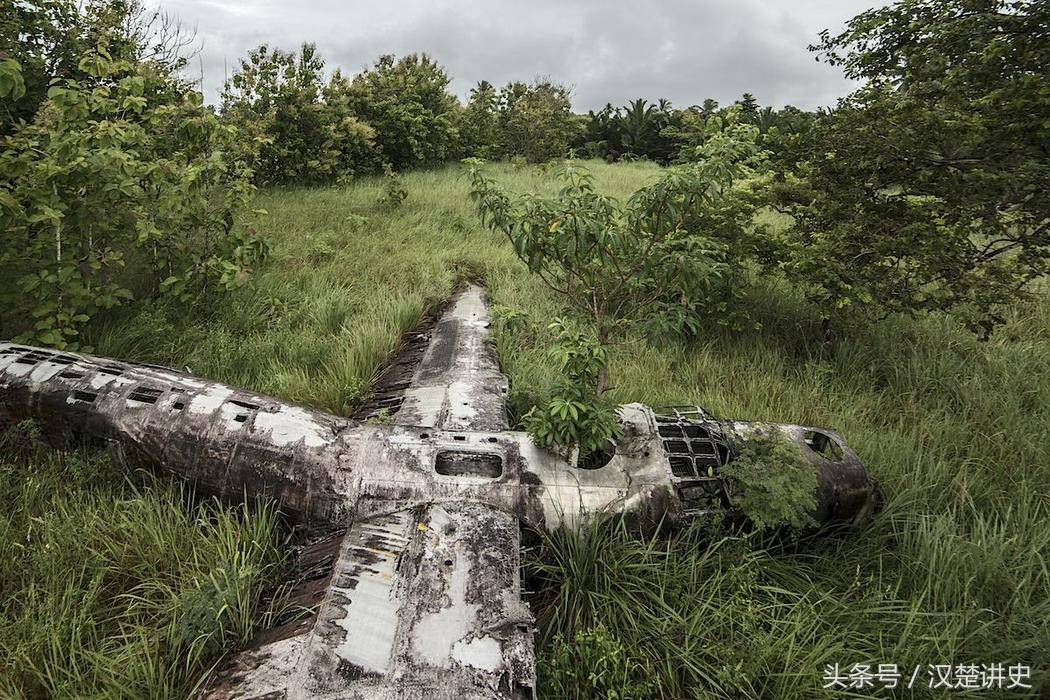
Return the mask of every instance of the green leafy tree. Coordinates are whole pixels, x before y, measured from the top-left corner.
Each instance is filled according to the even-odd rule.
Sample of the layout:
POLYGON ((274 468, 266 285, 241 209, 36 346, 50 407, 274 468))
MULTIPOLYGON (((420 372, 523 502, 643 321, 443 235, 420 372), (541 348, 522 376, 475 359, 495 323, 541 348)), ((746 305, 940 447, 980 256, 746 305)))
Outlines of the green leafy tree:
POLYGON ((441 162, 456 152, 459 138, 457 126, 459 107, 457 99, 448 91, 449 77, 441 66, 425 54, 411 54, 397 60, 391 55, 382 56, 372 67, 355 76, 346 89, 348 104, 353 113, 366 122, 375 130, 375 143, 381 158, 396 170, 441 162))
POLYGON ((779 191, 782 209, 795 216, 795 224, 784 237, 785 252, 778 266, 806 286, 830 319, 845 309, 864 308, 876 314, 950 309, 973 328, 988 333, 1000 319, 998 307, 1023 295, 1030 282, 1047 274, 1050 251, 1050 74, 1050 5, 1044 2, 1010 2, 1002 0, 908 0, 855 16, 840 35, 823 34, 818 49, 831 64, 843 66, 847 76, 867 83, 818 120, 802 147, 799 166, 783 178, 779 191))
POLYGON ((543 162, 566 156, 574 134, 575 123, 572 117, 569 88, 542 78, 531 84, 513 82, 504 87, 500 94, 499 127, 501 142, 501 154, 505 157, 519 156, 531 162, 543 162))
POLYGON ((759 111, 758 103, 753 94, 744 92, 740 100, 735 103, 740 106, 741 119, 751 122, 757 118, 759 111))
POLYGON ((654 136, 653 132, 658 130, 654 123, 656 119, 656 105, 648 105, 644 99, 640 98, 629 103, 622 116, 618 121, 622 134, 622 141, 627 152, 637 155, 644 155, 648 149, 649 142, 654 136))
POLYGON ((99 311, 132 299, 132 278, 147 278, 146 289, 187 299, 206 289, 242 285, 253 264, 266 254, 265 243, 232 226, 234 215, 253 194, 244 173, 228 166, 221 153, 233 136, 202 103, 199 93, 187 92, 177 101, 144 92, 153 76, 148 66, 112 58, 104 48, 82 56, 77 68, 92 79, 90 85, 74 79, 55 80, 34 119, 3 140, 0 163, 0 279, 17 283, 0 285, 5 304, 4 334, 23 330, 21 337, 61 348, 78 346, 81 328, 99 311))
POLYGON ((0 15, 0 96, 3 100, 0 116, 0 135, 10 132, 18 123, 30 120, 45 97, 50 79, 60 73, 72 74, 73 52, 69 51, 70 37, 76 34, 78 19, 75 4, 70 0, 56 0, 51 2, 24 3, 6 2, 0 15))
POLYGON ((677 138, 687 118, 687 111, 674 109, 669 100, 662 98, 652 105, 640 97, 615 110, 610 103, 598 112, 590 111, 584 118, 573 143, 573 148, 592 156, 601 156, 612 162, 626 158, 645 158, 666 164, 673 160, 679 149, 677 138))
POLYGON ((31 121, 46 98, 47 91, 53 79, 74 79, 85 85, 92 85, 96 78, 80 69, 80 60, 84 54, 101 46, 115 61, 124 60, 137 65, 140 76, 144 79, 144 94, 151 97, 156 92, 165 92, 165 99, 174 99, 189 87, 179 76, 195 38, 159 9, 147 7, 137 0, 90 0, 82 4, 68 0, 36 0, 32 2, 5 2, 0 13, 0 60, 7 68, 0 67, 0 75, 10 75, 12 63, 18 64, 24 93, 14 100, 9 93, 0 108, 0 135, 8 134, 20 123, 31 121))
POLYGON ((241 138, 238 156, 253 165, 257 181, 261 183, 306 183, 330 181, 377 169, 378 159, 374 147, 375 131, 353 115, 347 95, 348 82, 337 72, 326 85, 324 74, 324 63, 313 44, 305 43, 296 54, 262 45, 250 52, 224 87, 222 113, 225 120, 239 129, 241 138))
POLYGON ((620 152, 618 136, 614 122, 616 113, 611 103, 607 103, 602 109, 596 112, 592 109, 587 113, 583 126, 578 135, 577 139, 572 145, 575 150, 590 157, 609 157, 612 151, 620 152))
POLYGON ((558 378, 545 405, 533 407, 523 418, 526 430, 536 443, 544 447, 560 450, 568 457, 578 447, 581 460, 602 449, 608 442, 621 436, 622 429, 618 421, 614 404, 602 396, 602 378, 606 373, 607 349, 590 336, 568 328, 562 320, 556 320, 550 327, 557 337, 549 353, 559 368, 558 378))
POLYGON ((755 127, 740 124, 733 130, 712 135, 696 154, 696 162, 669 169, 663 177, 620 202, 596 192, 590 174, 570 161, 560 173, 566 184, 554 198, 528 194, 512 199, 484 174, 476 162, 472 166, 472 194, 482 218, 491 228, 507 236, 519 258, 550 288, 563 296, 571 306, 589 320, 598 342, 604 345, 629 321, 641 321, 665 333, 672 329, 685 330, 704 309, 725 309, 717 300, 733 286, 745 257, 743 251, 753 209, 745 189, 734 187, 751 177, 762 156, 755 142, 755 127))
POLYGON ((461 127, 461 145, 465 154, 488 159, 498 157, 500 153, 499 106, 499 93, 491 83, 482 79, 472 90, 462 116, 461 127))

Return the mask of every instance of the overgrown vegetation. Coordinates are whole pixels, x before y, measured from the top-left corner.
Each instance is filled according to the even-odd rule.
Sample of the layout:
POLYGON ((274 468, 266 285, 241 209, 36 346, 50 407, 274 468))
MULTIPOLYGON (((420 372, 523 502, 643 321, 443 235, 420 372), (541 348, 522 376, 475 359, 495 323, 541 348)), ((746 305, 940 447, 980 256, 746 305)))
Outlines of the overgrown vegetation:
POLYGON ((766 529, 782 526, 801 529, 815 525, 812 515, 816 507, 817 470, 803 454, 799 445, 782 433, 776 426, 761 426, 745 443, 733 445, 733 460, 720 471, 731 480, 732 487, 731 500, 757 529, 766 529))
POLYGON ((559 320, 548 327, 558 335, 549 353, 559 368, 559 375, 550 392, 550 398, 545 405, 532 407, 522 418, 523 426, 538 445, 565 453, 565 457, 571 457, 573 450, 579 448, 577 466, 587 463, 587 458, 623 434, 618 422, 614 406, 607 398, 603 398, 603 376, 606 370, 607 349, 592 337, 566 327, 563 321, 559 320))
POLYGON ((1003 304, 1023 294, 1031 281, 1043 277, 1050 268, 1050 204, 1045 183, 1050 181, 1050 43, 1046 39, 1050 8, 1045 2, 1007 2, 996 0, 909 0, 856 16, 839 36, 824 35, 816 50, 865 85, 819 121, 802 142, 799 166, 780 172, 780 206, 796 224, 783 232, 786 252, 776 266, 808 291, 827 313, 858 307, 876 316, 898 311, 949 310, 984 334, 1002 319, 1003 304))
POLYGON ((187 488, 171 483, 134 484, 106 455, 94 452, 59 454, 41 448, 29 426, 22 426, 0 433, 0 495, 6 505, 0 517, 0 696, 7 698, 186 698, 203 681, 222 652, 244 643, 269 618, 259 606, 261 593, 282 565, 282 536, 274 507, 263 504, 223 505, 211 500, 195 500, 187 488))
MULTIPOLYGON (((180 34, 134 5, 54 1, 16 7, 1 18, 0 276, 3 334, 175 367, 343 414, 351 413, 406 331, 466 278, 484 280, 500 310, 496 336, 514 422, 554 448, 594 451, 615 432, 614 403, 701 404, 722 416, 834 426, 843 432, 887 491, 887 507, 870 528, 843 538, 789 540, 702 530, 642 541, 604 530, 552 534, 530 569, 537 581, 542 691, 576 697, 813 698, 826 664, 1024 663, 1033 666, 1032 698, 1050 693, 1050 519, 1050 382, 1050 318, 1044 276, 1050 247, 1045 187, 1048 108, 1045 2, 909 0, 861 15, 819 48, 869 84, 823 115, 765 108, 747 94, 731 107, 635 103, 580 119, 570 114, 567 91, 552 83, 479 85, 464 108, 447 91, 448 75, 427 56, 386 57, 356 77, 327 76, 309 44, 295 54, 260 49, 241 64, 216 115, 180 79, 180 34), (570 163, 565 185, 551 181, 549 166, 526 165, 570 150, 611 160, 675 162, 570 163), (256 183, 325 183, 332 188, 262 190, 253 205, 270 213, 252 228, 241 216, 256 183), (456 167, 396 173, 468 155, 512 159, 469 175, 456 167)), ((13 506, 0 520, 6 554, 0 560, 0 691, 13 696, 184 696, 222 652, 248 635, 262 581, 276 569, 274 513, 198 502, 168 485, 133 486, 111 464, 90 454, 66 458, 17 448, 3 456, 0 489, 13 506)), ((775 444, 739 458, 737 474, 754 521, 801 523, 805 470, 775 444)))
MULTIPOLYGON (((611 655, 607 668, 632 670, 621 691, 655 684, 657 696, 808 698, 819 695, 824 664, 989 662, 990 658, 1032 664, 1036 698, 1050 682, 1041 662, 1050 646, 1050 581, 1045 564, 1050 553, 1050 447, 1043 428, 1050 414, 1050 353, 1050 306, 1042 289, 1036 301, 1011 304, 992 339, 980 342, 951 316, 940 314, 845 326, 828 354, 818 312, 791 283, 749 274, 743 305, 760 327, 706 327, 700 339, 669 338, 655 346, 636 330, 608 349, 611 403, 702 404, 719 416, 831 426, 843 433, 887 492, 887 506, 870 527, 844 536, 785 542, 754 535, 745 540, 700 531, 670 540, 560 534, 550 541, 536 609, 541 625, 542 691, 556 697, 566 687, 581 688, 582 697, 601 697, 608 684, 595 690, 560 673, 558 633, 572 649, 577 632, 594 634, 589 653, 611 655)), ((167 305, 93 326, 89 340, 103 354, 193 368, 199 374, 346 414, 360 401, 376 371, 425 311, 448 297, 461 275, 483 280, 499 307, 497 350, 512 383, 509 399, 516 425, 533 405, 546 405, 560 373, 548 354, 555 339, 548 320, 564 313, 564 301, 527 271, 500 235, 485 231, 475 217, 467 174, 451 169, 403 175, 412 196, 391 212, 376 202, 384 183, 377 177, 341 189, 263 191, 255 204, 271 212, 261 232, 273 241, 272 258, 255 278, 255 290, 241 289, 208 314, 167 305)), ((663 175, 656 165, 587 163, 598 191, 621 199, 663 175)), ((539 168, 492 165, 489 172, 509 190, 556 196, 557 186, 539 168)))
POLYGON ((40 101, 31 122, 20 121, 3 140, 0 155, 0 222, 4 243, 0 251, 0 301, 6 310, 0 324, 2 334, 61 348, 77 348, 84 325, 101 310, 111 309, 136 297, 165 294, 187 302, 208 291, 239 287, 267 251, 266 243, 243 227, 233 228, 233 217, 244 209, 254 193, 241 166, 224 158, 223 147, 231 142, 234 133, 203 105, 199 95, 174 76, 178 61, 140 60, 137 29, 113 20, 99 7, 88 5, 81 20, 83 33, 98 35, 96 46, 73 45, 77 77, 52 77, 45 98, 29 93, 18 81, 22 69, 19 61, 5 58, 6 102, 40 101))

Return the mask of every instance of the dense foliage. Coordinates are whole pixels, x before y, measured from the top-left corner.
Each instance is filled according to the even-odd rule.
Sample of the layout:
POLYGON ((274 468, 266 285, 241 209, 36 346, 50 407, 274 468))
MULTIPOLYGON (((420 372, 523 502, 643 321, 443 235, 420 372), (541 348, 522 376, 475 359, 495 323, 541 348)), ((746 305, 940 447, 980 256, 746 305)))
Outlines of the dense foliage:
POLYGON ((187 50, 193 40, 174 20, 157 9, 150 9, 135 0, 91 0, 81 3, 70 0, 35 0, 31 2, 4 2, 0 14, 0 97, 5 97, 4 83, 12 78, 15 64, 21 76, 18 80, 26 92, 17 99, 5 100, 0 111, 0 136, 8 134, 21 122, 30 122, 47 97, 50 81, 56 77, 90 81, 92 77, 80 65, 82 56, 101 47, 116 60, 129 61, 153 78, 146 83, 147 94, 176 92, 186 88, 176 75, 186 64, 187 50))
MULTIPOLYGON (((266 244, 233 224, 235 214, 243 209, 253 194, 243 169, 223 156, 234 134, 203 106, 200 95, 171 77, 172 64, 137 61, 126 43, 139 40, 134 23, 123 35, 101 34, 98 46, 77 56, 77 77, 54 76, 31 121, 19 121, 3 139, 0 157, 0 264, 5 333, 61 348, 78 346, 82 328, 100 309, 111 309, 139 295, 168 294, 185 301, 211 289, 243 285, 253 265, 265 255, 266 244), (113 56, 105 45, 115 46, 130 59, 113 56)), ((5 101, 15 105, 37 97, 9 80, 20 72, 20 61, 6 58, 5 101)), ((91 24, 94 14, 79 20, 91 24)))
POLYGON ((756 127, 759 141, 765 148, 780 152, 791 141, 791 137, 807 129, 814 115, 789 105, 778 111, 769 106, 759 108, 754 97, 746 92, 742 99, 727 107, 721 109, 717 101, 710 99, 683 109, 675 108, 665 98, 652 105, 640 98, 615 109, 610 103, 600 110, 588 112, 572 146, 577 153, 613 161, 643 158, 665 164, 692 160, 696 149, 701 146, 712 132, 743 123, 756 127))
POLYGON ((533 407, 522 419, 526 429, 536 443, 544 447, 563 451, 568 458, 578 448, 578 464, 608 445, 610 440, 620 437, 622 429, 617 420, 614 404, 602 395, 604 388, 602 378, 606 372, 607 349, 587 334, 572 330, 560 319, 549 327, 556 335, 556 340, 550 350, 551 358, 559 369, 558 378, 545 405, 533 407))
POLYGON ((756 528, 763 529, 785 526, 801 529, 815 525, 812 514, 816 507, 817 472, 815 466, 804 455, 800 446, 776 426, 763 425, 742 444, 734 445, 733 461, 721 468, 721 473, 730 479, 732 505, 739 509, 756 528))
POLYGON ((736 318, 728 303, 739 290, 755 207, 747 190, 733 187, 736 181, 750 177, 764 156, 756 144, 754 127, 738 124, 710 136, 694 155, 696 162, 674 168, 621 203, 596 191, 591 175, 570 160, 559 174, 565 184, 554 198, 528 194, 513 199, 483 172, 478 161, 471 161, 472 194, 483 222, 507 237, 520 260, 588 322, 595 342, 558 324, 558 340, 553 349, 561 371, 547 405, 534 408, 524 420, 531 435, 543 446, 579 447, 585 457, 617 434, 614 414, 601 398, 608 385, 604 348, 632 322, 641 322, 653 337, 681 336, 697 331, 704 316, 723 322, 736 318))
POLYGON ((571 110, 570 93, 566 87, 545 79, 528 84, 518 81, 511 82, 498 92, 488 81, 482 81, 472 90, 461 120, 462 150, 467 155, 489 159, 518 159, 530 162, 544 162, 565 156, 576 132, 576 126, 571 110))
POLYGON ((223 93, 222 114, 224 121, 237 129, 237 150, 242 159, 253 164, 256 182, 309 184, 350 178, 355 174, 375 171, 379 162, 374 129, 354 116, 347 104, 347 82, 337 74, 326 84, 323 73, 324 63, 312 44, 304 44, 296 54, 270 49, 265 43, 249 53, 226 84, 223 93))
POLYGON ((880 315, 894 311, 951 310, 973 327, 987 332, 1002 319, 1002 307, 1050 269, 1050 46, 1050 4, 999 0, 909 0, 858 15, 837 37, 825 33, 817 49, 831 62, 866 84, 818 122, 803 144, 799 167, 782 174, 781 207, 796 220, 784 237, 785 253, 778 267, 806 287, 827 315, 845 307, 865 307, 880 315))
POLYGON ((456 98, 447 91, 449 78, 442 68, 427 55, 410 54, 399 59, 389 55, 382 56, 372 67, 356 75, 345 90, 350 111, 374 129, 377 148, 382 159, 396 169, 432 164, 444 161, 456 152, 458 132, 456 124, 459 106, 456 98))
MULTIPOLYGON (((448 92, 448 75, 428 57, 384 58, 358 77, 327 76, 316 50, 253 52, 235 74, 219 117, 179 77, 181 40, 161 19, 126 2, 8 2, 0 16, 0 300, 4 308, 0 333, 71 348, 89 331, 103 354, 193 368, 201 374, 349 415, 407 331, 466 277, 481 277, 513 323, 499 323, 497 339, 514 422, 549 447, 594 450, 615 433, 614 402, 704 403, 720 414, 840 426, 888 493, 886 509, 869 529, 850 537, 788 543, 705 532, 643 542, 606 531, 555 533, 528 566, 537 579, 541 683, 549 694, 585 697, 815 697, 825 663, 1026 663, 1034 668, 1032 698, 1047 695, 1050 604, 1047 419, 1050 402, 1050 307, 1037 284, 1048 261, 1048 18, 1046 1, 910 0, 862 14, 817 49, 866 85, 824 114, 763 106, 747 93, 732 106, 635 102, 580 118, 571 114, 567 90, 549 82, 478 85, 464 108, 448 92), (257 289, 230 289, 229 303, 198 308, 204 291, 238 287, 267 249, 234 221, 251 194, 249 166, 259 182, 338 182, 367 173, 388 173, 347 188, 261 192, 279 262, 265 267, 257 289), (587 165, 596 180, 571 161, 557 185, 546 167, 492 165, 469 181, 450 171, 394 172, 466 155, 542 162, 573 150, 609 160, 670 162, 587 165), (886 318, 872 325, 844 324, 828 354, 825 322, 859 311, 886 318), (466 199, 471 185, 478 209, 502 236, 486 235, 466 199), (961 331, 959 320, 980 331, 1005 324, 985 343, 961 331), (194 304, 125 304, 157 293, 194 304), (915 320, 893 312, 950 311, 915 320), (568 306, 579 318, 548 327, 568 306)), ((4 445, 0 489, 15 506, 1 519, 0 694, 184 696, 215 656, 249 635, 260 588, 278 560, 271 512, 237 514, 216 504, 194 505, 174 490, 132 488, 102 459, 18 453, 4 445)), ((740 503, 760 524, 797 520, 810 476, 783 445, 739 455, 734 476, 757 501, 740 503)))

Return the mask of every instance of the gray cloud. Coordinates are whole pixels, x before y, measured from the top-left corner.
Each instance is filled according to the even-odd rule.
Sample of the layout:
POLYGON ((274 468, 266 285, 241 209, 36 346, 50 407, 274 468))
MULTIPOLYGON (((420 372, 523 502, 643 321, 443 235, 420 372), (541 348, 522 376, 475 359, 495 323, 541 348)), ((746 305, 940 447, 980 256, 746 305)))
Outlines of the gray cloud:
POLYGON ((273 0, 161 0, 162 8, 196 31, 202 47, 189 72, 202 77, 205 94, 214 102, 225 76, 249 50, 262 42, 290 50, 307 40, 315 42, 329 67, 352 75, 384 53, 428 52, 444 66, 452 78, 451 89, 462 98, 482 78, 500 86, 510 80, 547 76, 573 87, 574 106, 579 111, 636 98, 669 98, 676 105, 696 104, 708 97, 727 102, 751 91, 762 104, 793 104, 807 108, 832 104, 853 87, 838 70, 818 62, 806 48, 823 28, 837 29, 850 17, 879 2, 873 0, 666 0, 646 6, 621 0, 543 0, 527 3, 499 0, 406 0, 388 3, 329 0, 295 3, 273 0))

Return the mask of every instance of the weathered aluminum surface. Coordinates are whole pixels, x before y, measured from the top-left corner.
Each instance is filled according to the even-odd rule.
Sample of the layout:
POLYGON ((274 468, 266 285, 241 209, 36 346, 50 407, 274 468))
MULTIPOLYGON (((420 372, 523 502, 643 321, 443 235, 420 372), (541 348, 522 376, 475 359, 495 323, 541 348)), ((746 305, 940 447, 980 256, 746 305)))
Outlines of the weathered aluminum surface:
POLYGON ((423 427, 439 427, 446 430, 503 431, 508 429, 505 401, 509 383, 487 345, 488 329, 491 322, 483 290, 475 285, 469 285, 456 299, 434 328, 429 345, 404 396, 403 402, 393 421, 400 425, 423 427))
MULTIPOLYGON (((390 425, 356 422, 172 370, 0 342, 0 422, 34 418, 52 441, 64 445, 77 438, 99 438, 117 446, 128 461, 159 466, 202 487, 230 496, 269 494, 306 520, 347 525, 328 575, 318 581, 316 615, 263 638, 236 658, 205 692, 209 698, 530 697, 534 686, 531 616, 521 601, 518 562, 520 522, 534 528, 573 526, 597 514, 626 513, 642 525, 681 521, 728 505, 718 467, 732 456, 721 445, 748 438, 758 424, 715 420, 698 410, 661 415, 637 403, 619 408, 625 433, 608 465, 581 470, 535 445, 522 433, 508 431, 503 398, 508 385, 486 343, 488 315, 481 289, 469 286, 434 328, 429 346, 390 425)), ((818 521, 864 522, 878 506, 878 490, 855 454, 833 430, 780 425, 818 468, 818 521), (815 437, 840 449, 833 459, 813 448, 815 437)))

